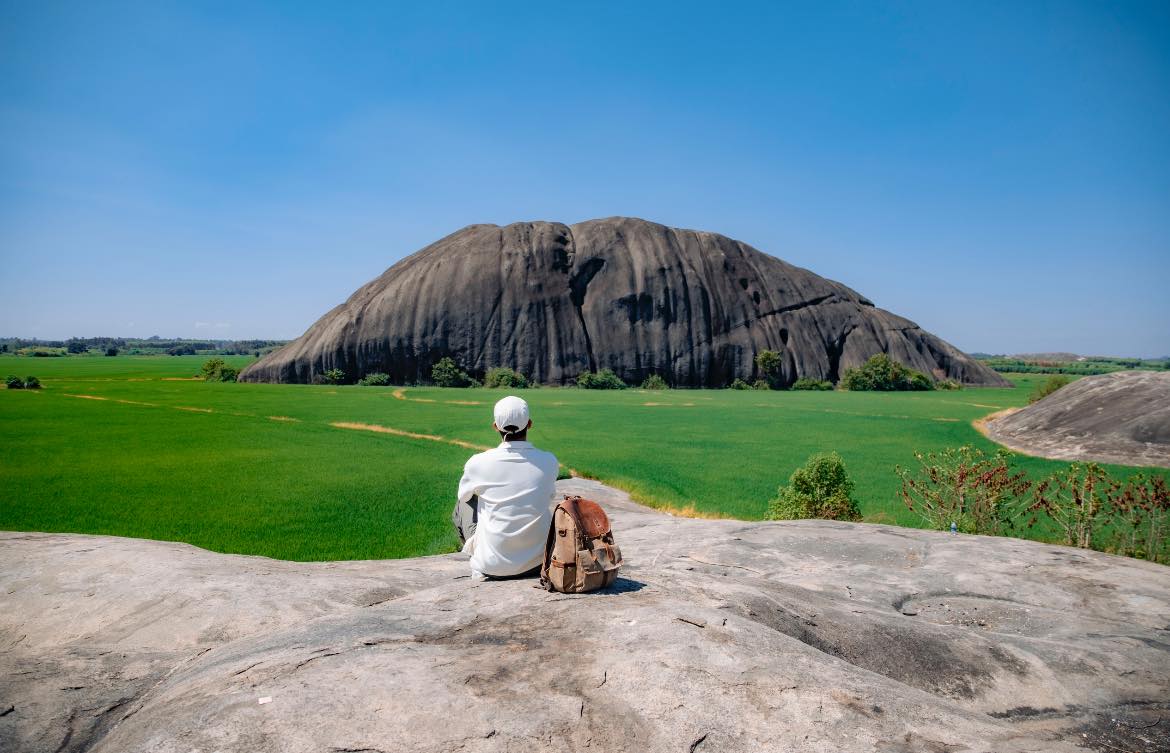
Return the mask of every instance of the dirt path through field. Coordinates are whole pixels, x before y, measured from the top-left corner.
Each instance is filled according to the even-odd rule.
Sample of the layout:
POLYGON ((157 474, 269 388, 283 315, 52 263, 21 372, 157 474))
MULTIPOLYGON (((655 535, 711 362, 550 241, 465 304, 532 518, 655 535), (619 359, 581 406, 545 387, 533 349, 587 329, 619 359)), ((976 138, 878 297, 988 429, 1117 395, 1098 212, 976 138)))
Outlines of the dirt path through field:
POLYGON ((389 394, 396 399, 410 402, 429 403, 440 403, 452 405, 459 405, 470 406, 483 405, 484 403, 480 401, 468 400, 445 400, 441 401, 434 399, 427 398, 407 397, 405 388, 396 388, 389 394))
POLYGON ((447 438, 437 435, 422 434, 380 425, 351 422, 330 422, 329 425, 338 428, 388 434, 410 438, 445 443, 479 451, 487 450, 492 448, 456 439, 447 438))

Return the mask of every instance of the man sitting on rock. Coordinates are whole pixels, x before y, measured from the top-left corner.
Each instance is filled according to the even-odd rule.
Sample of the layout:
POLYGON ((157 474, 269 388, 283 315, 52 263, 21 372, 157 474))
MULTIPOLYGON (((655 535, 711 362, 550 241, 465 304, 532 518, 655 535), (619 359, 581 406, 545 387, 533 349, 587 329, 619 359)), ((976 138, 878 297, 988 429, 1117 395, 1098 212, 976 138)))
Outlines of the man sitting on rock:
POLYGON ((535 448, 526 438, 532 424, 527 403, 519 397, 508 396, 495 403, 493 427, 503 440, 498 447, 475 455, 466 462, 452 519, 464 545, 463 552, 471 554, 470 564, 473 579, 538 576, 543 559, 548 532, 552 521, 553 500, 559 465, 555 455, 535 448))

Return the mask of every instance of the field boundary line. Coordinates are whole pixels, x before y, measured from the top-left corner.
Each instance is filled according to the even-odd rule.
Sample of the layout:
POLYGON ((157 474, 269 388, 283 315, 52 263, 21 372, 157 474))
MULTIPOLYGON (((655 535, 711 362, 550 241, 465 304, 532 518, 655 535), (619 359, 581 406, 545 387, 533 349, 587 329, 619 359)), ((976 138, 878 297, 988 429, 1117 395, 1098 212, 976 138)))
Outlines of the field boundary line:
POLYGON ((973 427, 982 435, 986 438, 994 442, 989 435, 988 423, 999 418, 1005 417, 1022 409, 1019 407, 1011 407, 999 410, 976 419, 971 422, 973 427))

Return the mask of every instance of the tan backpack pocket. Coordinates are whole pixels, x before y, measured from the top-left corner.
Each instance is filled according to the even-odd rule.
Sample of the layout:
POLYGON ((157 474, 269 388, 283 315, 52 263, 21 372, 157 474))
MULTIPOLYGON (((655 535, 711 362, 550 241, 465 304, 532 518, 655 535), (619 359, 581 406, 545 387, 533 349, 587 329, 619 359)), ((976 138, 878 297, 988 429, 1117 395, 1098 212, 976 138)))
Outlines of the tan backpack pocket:
POLYGON ((549 564, 546 577, 556 591, 570 593, 575 585, 578 570, 576 562, 569 562, 567 563, 554 559, 549 564))

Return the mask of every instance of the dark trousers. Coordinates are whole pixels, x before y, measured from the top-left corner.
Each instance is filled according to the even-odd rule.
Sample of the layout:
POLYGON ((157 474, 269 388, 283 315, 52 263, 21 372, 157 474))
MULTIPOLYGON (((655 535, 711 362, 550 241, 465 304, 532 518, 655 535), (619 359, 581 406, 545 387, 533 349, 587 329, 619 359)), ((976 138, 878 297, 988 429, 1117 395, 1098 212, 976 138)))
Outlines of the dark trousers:
POLYGON ((468 502, 461 503, 457 501, 452 512, 452 521, 460 540, 461 545, 474 535, 478 521, 478 497, 474 494, 468 502))

